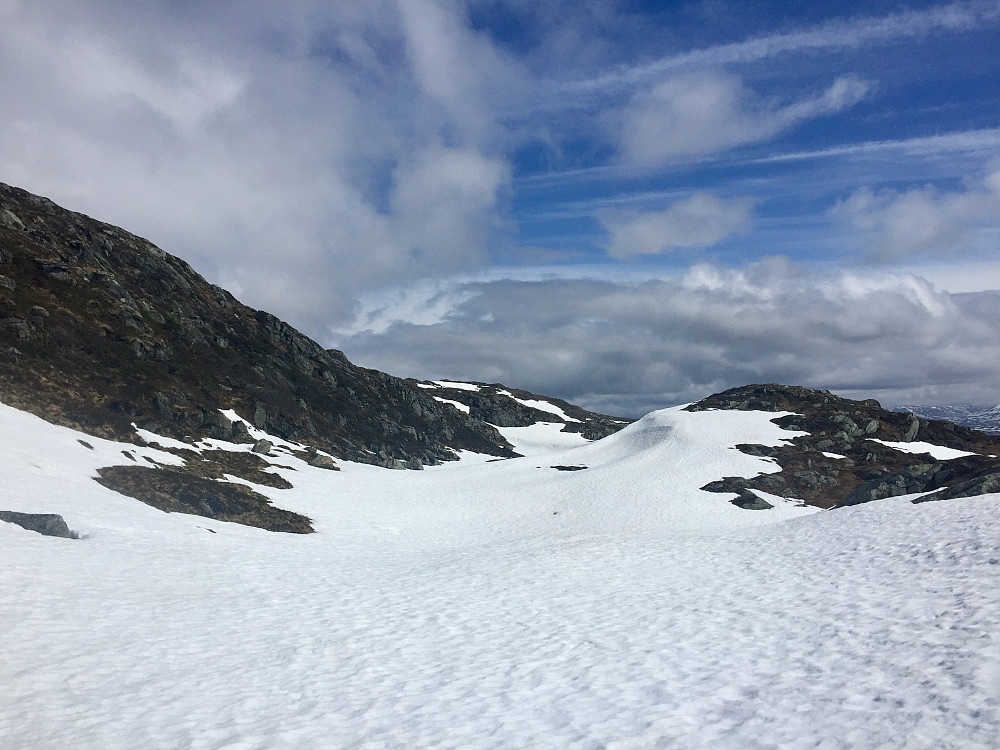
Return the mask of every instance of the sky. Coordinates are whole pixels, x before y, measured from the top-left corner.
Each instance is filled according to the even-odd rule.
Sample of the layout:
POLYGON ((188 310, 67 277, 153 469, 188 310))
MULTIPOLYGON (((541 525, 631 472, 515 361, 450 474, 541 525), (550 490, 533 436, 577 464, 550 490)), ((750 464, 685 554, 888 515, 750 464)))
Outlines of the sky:
POLYGON ((798 384, 898 404, 1000 403, 1000 1, 946 3, 563 0, 372 0, 362 3, 291 0, 284 3, 0 0, 0 179, 144 236, 252 306, 271 311, 356 363, 402 376, 500 382, 628 417, 754 381, 798 384))

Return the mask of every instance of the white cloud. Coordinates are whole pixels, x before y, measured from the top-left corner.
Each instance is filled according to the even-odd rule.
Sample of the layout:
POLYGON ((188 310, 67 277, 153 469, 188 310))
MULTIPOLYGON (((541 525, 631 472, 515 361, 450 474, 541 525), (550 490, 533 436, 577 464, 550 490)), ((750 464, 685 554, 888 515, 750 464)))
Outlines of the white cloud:
POLYGON ((863 242, 878 260, 892 261, 913 256, 933 254, 953 254, 968 250, 970 241, 978 231, 985 227, 1000 228, 1000 169, 986 176, 980 184, 961 191, 943 191, 931 185, 903 192, 887 189, 876 192, 869 188, 861 188, 832 208, 830 213, 859 232, 863 242))
POLYGON ((238 291, 248 304, 271 310, 309 332, 322 332, 331 321, 350 319, 359 293, 482 263, 494 232, 504 232, 497 201, 510 177, 497 137, 495 101, 517 77, 516 65, 468 27, 462 7, 446 3, 375 2, 362 4, 295 1, 277 10, 258 4, 193 4, 183 9, 151 4, 91 3, 0 4, 0 89, 5 92, 0 117, 0 178, 136 232, 191 262, 212 280, 238 291))
POLYGON ((672 159, 714 153, 742 144, 765 140, 807 119, 839 111, 854 105, 864 97, 870 85, 854 76, 841 76, 821 95, 780 107, 761 101, 734 76, 729 74, 701 72, 677 75, 635 96, 613 124, 622 156, 628 162, 641 165, 659 165, 672 159))
POLYGON ((646 84, 672 72, 758 62, 791 53, 875 47, 903 39, 924 37, 936 33, 959 32, 1000 23, 1000 11, 995 2, 972 2, 952 3, 922 10, 907 10, 879 17, 861 16, 849 19, 832 21, 809 29, 760 36, 733 43, 717 45, 666 56, 653 61, 624 67, 567 86, 570 91, 611 90, 646 84))
POLYGON ((461 10, 450 3, 433 0, 396 0, 406 39, 406 49, 416 83, 427 97, 444 109, 450 121, 459 122, 469 132, 481 133, 492 128, 495 108, 522 85, 520 68, 514 60, 503 54, 484 36, 473 33, 467 26, 461 10))
POLYGON ((352 358, 366 365, 416 377, 494 380, 617 413, 636 415, 674 403, 692 400, 729 387, 755 382, 781 382, 830 389, 857 397, 874 397, 890 404, 925 402, 996 403, 1000 369, 1000 294, 991 292, 957 295, 945 294, 920 277, 904 274, 822 273, 775 258, 737 270, 699 263, 681 277, 634 283, 574 279, 457 284, 451 293, 452 310, 435 309, 439 320, 430 325, 412 325, 405 318, 386 328, 387 316, 381 317, 382 334, 363 333, 339 342, 352 358))
POLYGON ((509 181, 509 170, 504 161, 487 157, 472 149, 439 149, 423 151, 413 160, 397 168, 392 205, 400 247, 406 247, 426 268, 441 269, 469 267, 485 259, 485 246, 490 224, 497 222, 495 211, 500 188, 509 181))
POLYGON ((898 159, 902 157, 937 156, 960 153, 991 155, 1000 150, 1000 128, 986 128, 959 132, 895 140, 871 141, 838 146, 817 150, 802 151, 774 154, 754 159, 752 163, 769 163, 838 157, 862 156, 883 159, 898 159))
POLYGON ((722 199, 703 192, 694 194, 688 199, 676 202, 663 211, 655 212, 620 211, 605 212, 600 218, 610 236, 608 255, 617 258, 665 253, 677 248, 707 247, 715 244, 734 233, 746 231, 750 228, 752 201, 747 198, 722 199))

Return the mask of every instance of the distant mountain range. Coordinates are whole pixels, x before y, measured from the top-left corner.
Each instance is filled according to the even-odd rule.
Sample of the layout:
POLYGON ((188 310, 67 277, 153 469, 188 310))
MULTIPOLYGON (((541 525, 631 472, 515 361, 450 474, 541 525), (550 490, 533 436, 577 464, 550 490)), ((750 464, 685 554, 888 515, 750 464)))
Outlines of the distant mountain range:
POLYGON ((1000 434, 1000 405, 984 408, 966 404, 943 406, 920 405, 899 407, 899 411, 907 411, 929 419, 944 420, 992 434, 1000 434))

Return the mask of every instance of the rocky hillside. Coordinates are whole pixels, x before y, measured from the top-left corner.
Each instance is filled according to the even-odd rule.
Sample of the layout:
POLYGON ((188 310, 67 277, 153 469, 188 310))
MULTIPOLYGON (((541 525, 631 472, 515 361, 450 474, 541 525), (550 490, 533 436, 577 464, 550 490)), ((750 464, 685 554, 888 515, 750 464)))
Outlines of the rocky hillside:
POLYGON ((886 497, 935 491, 925 499, 960 497, 1000 491, 1000 438, 943 420, 931 420, 912 414, 884 410, 876 400, 854 401, 824 391, 770 384, 745 386, 716 394, 687 407, 691 410, 726 409, 792 412, 771 421, 795 434, 782 446, 741 445, 737 448, 747 454, 770 457, 781 470, 747 479, 728 477, 706 486, 706 490, 737 493, 736 503, 749 508, 768 507, 760 492, 798 499, 820 507, 852 505, 886 497))
MULTIPOLYGON (((317 447, 337 457, 395 468, 415 468, 448 460, 460 449, 500 456, 515 455, 507 441, 487 422, 499 411, 478 409, 470 414, 438 401, 416 383, 353 365, 341 352, 326 349, 272 315, 249 308, 196 273, 189 265, 134 234, 59 207, 46 199, 0 183, 0 401, 98 436, 135 440, 134 425, 162 435, 191 440, 208 436, 239 442, 251 441, 245 425, 219 413, 230 408, 248 423, 272 435, 317 447)), ((593 414, 594 435, 625 422, 593 414)))
POLYGON ((610 435, 633 421, 590 412, 560 399, 543 396, 519 389, 508 388, 500 384, 470 383, 443 380, 435 381, 412 382, 435 400, 458 410, 474 418, 499 427, 519 427, 542 423, 563 424, 562 432, 577 433, 589 440, 596 440, 610 435))

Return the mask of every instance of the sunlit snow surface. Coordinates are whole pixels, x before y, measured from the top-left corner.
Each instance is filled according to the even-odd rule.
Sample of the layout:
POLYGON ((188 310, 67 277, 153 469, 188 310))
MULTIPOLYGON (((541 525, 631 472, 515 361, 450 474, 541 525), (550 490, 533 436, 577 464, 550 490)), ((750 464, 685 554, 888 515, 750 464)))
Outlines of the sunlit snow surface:
POLYGON ((744 511, 697 487, 712 479, 778 468, 727 447, 742 442, 775 443, 792 435, 768 422, 775 414, 660 411, 601 442, 493 462, 463 462, 412 473, 344 463, 340 473, 315 469, 287 454, 278 459, 295 490, 260 488, 279 505, 313 517, 316 535, 288 535, 158 511, 92 482, 95 467, 144 459, 177 462, 166 453, 89 438, 0 406, 0 509, 61 513, 84 540, 51 539, 0 522, 0 747, 12 748, 993 748, 1000 733, 1000 496, 912 505, 905 497, 819 514, 787 502, 770 511, 744 511), (558 472, 553 465, 587 465, 586 471, 558 472))
POLYGON ((566 422, 580 422, 581 420, 570 417, 559 407, 547 401, 532 399, 531 400, 518 398, 508 391, 503 390, 498 391, 499 395, 507 396, 516 402, 527 407, 554 414, 566 422))
POLYGON ((453 406, 457 409, 467 414, 470 413, 471 409, 468 405, 452 400, 447 399, 440 397, 434 396, 433 398, 437 401, 442 403, 449 404, 453 406))
POLYGON ((976 455, 975 453, 960 450, 925 442, 916 441, 906 442, 893 442, 869 438, 871 440, 899 451, 915 454, 927 453, 937 460, 949 460, 960 457, 976 455))

